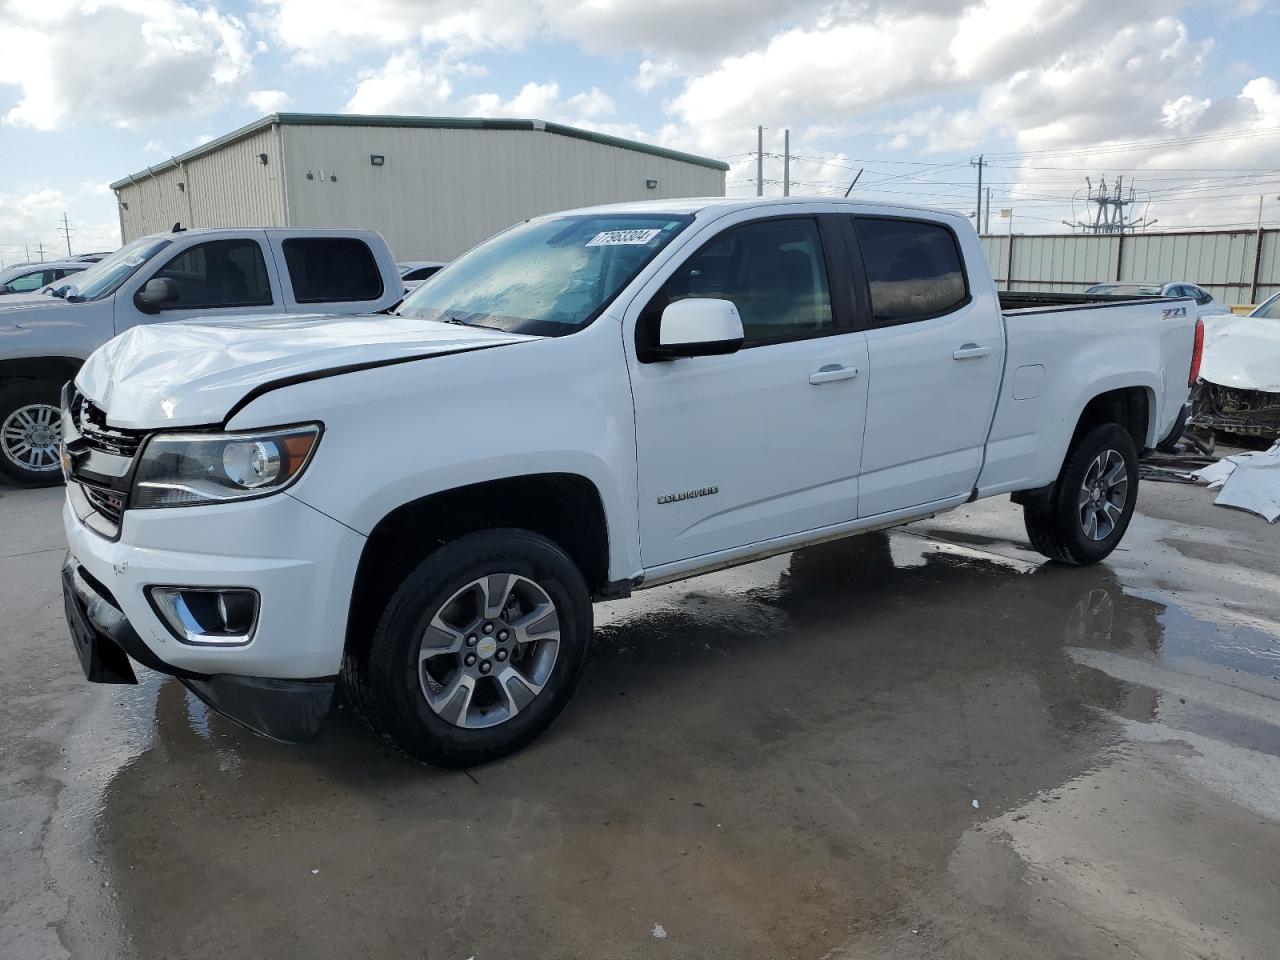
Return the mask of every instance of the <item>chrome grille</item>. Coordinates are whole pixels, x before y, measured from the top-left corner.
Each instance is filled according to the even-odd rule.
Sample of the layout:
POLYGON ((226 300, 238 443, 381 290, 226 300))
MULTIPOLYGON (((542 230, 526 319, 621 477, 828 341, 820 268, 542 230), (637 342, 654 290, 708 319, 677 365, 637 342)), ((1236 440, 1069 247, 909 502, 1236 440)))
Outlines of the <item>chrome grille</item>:
POLYGON ((145 436, 144 432, 111 427, 107 425, 105 415, 101 409, 77 392, 72 401, 71 409, 76 426, 84 439, 90 446, 108 453, 131 458, 135 455, 145 436))
POLYGON ((125 503, 125 498, 123 494, 113 490, 86 482, 82 478, 79 483, 87 499, 97 512, 101 514, 114 525, 118 526, 121 520, 125 503))
POLYGON ((77 391, 72 391, 66 409, 70 422, 64 433, 65 448, 69 464, 69 479, 82 496, 81 519, 98 532, 110 537, 118 535, 123 513, 127 507, 130 480, 134 460, 146 436, 145 432, 122 429, 108 425, 103 411, 77 391))

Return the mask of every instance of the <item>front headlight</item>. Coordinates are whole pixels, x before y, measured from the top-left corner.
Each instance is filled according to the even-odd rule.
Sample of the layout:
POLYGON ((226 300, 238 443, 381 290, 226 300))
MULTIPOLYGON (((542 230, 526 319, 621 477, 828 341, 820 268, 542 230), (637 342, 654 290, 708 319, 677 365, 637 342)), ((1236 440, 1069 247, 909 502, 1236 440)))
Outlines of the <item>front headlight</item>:
POLYGON ((306 425, 241 433, 192 433, 156 434, 144 446, 134 481, 129 507, 146 508, 207 504, 262 496, 283 489, 299 476, 308 463, 320 436, 320 424, 306 425))

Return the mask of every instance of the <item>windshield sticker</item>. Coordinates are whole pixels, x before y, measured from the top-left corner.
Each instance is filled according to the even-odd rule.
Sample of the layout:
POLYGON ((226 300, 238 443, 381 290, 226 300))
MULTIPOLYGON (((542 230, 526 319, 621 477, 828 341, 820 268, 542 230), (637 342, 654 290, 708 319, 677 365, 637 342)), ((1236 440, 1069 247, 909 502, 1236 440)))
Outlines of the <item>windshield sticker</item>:
POLYGON ((134 254, 125 258, 121 262, 128 266, 137 266, 144 262, 145 257, 139 254, 134 254))
POLYGON ((596 246, 631 245, 645 245, 649 243, 661 233, 661 229, 634 229, 626 230, 603 231, 597 234, 584 245, 589 247, 596 246))

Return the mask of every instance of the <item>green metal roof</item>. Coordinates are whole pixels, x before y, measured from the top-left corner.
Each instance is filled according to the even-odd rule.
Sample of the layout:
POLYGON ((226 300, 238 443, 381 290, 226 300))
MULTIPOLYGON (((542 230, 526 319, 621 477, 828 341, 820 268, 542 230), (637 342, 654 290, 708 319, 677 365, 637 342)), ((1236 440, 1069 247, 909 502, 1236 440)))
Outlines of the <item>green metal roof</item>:
POLYGON ((117 190, 139 179, 168 169, 242 139, 272 125, 301 126, 393 127, 474 130, 541 131, 724 171, 729 169, 728 163, 662 147, 557 123, 526 119, 466 117, 427 117, 382 115, 277 113, 269 115, 184 153, 112 183, 110 189, 117 190))

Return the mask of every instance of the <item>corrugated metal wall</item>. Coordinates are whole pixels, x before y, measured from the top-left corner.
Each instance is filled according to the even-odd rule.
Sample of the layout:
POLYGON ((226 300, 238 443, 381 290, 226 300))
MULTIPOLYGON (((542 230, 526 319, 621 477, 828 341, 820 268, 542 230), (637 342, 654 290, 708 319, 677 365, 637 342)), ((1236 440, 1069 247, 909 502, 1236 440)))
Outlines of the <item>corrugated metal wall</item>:
POLYGON ((1280 290, 1280 231, 1264 231, 1260 259, 1258 255, 1258 232, 1252 231, 1159 233, 1119 236, 1069 235, 988 235, 981 238, 991 270, 1002 288, 1078 293, 1094 283, 1113 280, 1150 281, 1190 281, 1207 289, 1218 301, 1234 305, 1256 303, 1280 290), (1010 242, 1013 248, 1011 275, 1009 254, 1010 242), (1254 294, 1255 269, 1258 289, 1254 294))
POLYGON ((541 131, 480 130, 395 127, 287 126, 283 127, 291 221, 295 226, 342 226, 375 228, 384 235, 398 259, 450 259, 501 229, 537 214, 600 203, 724 194, 725 172, 696 164, 541 131), (384 166, 371 166, 370 154, 385 156, 384 166), (645 187, 650 178, 659 182, 656 190, 645 187))
POLYGON ((120 213, 124 243, 150 233, 168 230, 177 221, 188 227, 286 226, 285 200, 282 185, 283 170, 276 127, 267 127, 251 135, 172 168, 135 178, 135 182, 122 187, 117 193, 122 205, 120 213), (260 163, 260 154, 267 154, 267 164, 260 163))

